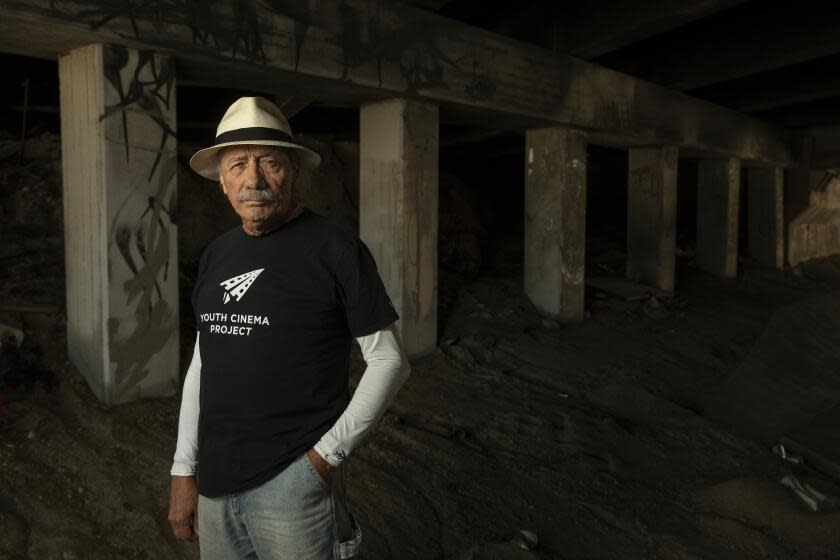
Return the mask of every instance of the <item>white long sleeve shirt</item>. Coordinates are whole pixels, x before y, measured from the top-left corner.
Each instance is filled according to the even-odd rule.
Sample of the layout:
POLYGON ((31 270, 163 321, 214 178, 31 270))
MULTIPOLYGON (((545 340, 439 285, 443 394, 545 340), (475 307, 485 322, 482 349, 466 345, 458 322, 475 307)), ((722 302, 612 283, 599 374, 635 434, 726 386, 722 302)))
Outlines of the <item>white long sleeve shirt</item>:
MULTIPOLYGON (((356 338, 367 366, 348 406, 328 432, 323 435, 313 448, 332 466, 338 466, 344 459, 363 439, 383 414, 410 373, 411 368, 401 344, 395 323, 372 334, 356 338)), ((197 467, 198 447, 199 393, 201 372, 200 341, 197 332, 193 356, 185 378, 180 413, 177 443, 171 474, 179 476, 193 476, 197 467)))

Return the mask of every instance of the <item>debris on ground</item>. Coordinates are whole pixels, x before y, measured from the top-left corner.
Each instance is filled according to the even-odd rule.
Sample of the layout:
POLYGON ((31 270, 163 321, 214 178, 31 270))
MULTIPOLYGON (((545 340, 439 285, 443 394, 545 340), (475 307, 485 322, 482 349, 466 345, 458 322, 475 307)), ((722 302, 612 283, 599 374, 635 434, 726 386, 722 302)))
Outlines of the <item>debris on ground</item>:
POLYGON ((784 445, 780 443, 775 445, 771 448, 772 452, 784 460, 794 464, 800 464, 803 462, 802 457, 798 455, 790 454, 784 445))
POLYGON ((673 293, 650 286, 644 285, 627 279, 622 277, 612 276, 595 276, 586 278, 585 283, 587 288, 597 290, 614 297, 628 301, 641 301, 652 297, 656 297, 660 299, 667 299, 673 297, 673 293))
POLYGON ((642 307, 643 313, 648 317, 655 320, 661 320, 666 318, 671 314, 668 310, 660 301, 656 296, 651 296, 644 304, 642 307))
POLYGON ((549 329, 560 329, 560 324, 558 321, 548 318, 542 318, 541 323, 544 328, 549 329))
POLYGON ((822 493, 809 484, 801 482, 795 475, 790 474, 784 476, 780 481, 781 484, 791 489, 798 498, 813 512, 820 512, 836 508, 837 500, 822 493))
POLYGON ((538 548, 539 542, 537 534, 533 530, 522 529, 517 535, 515 539, 517 545, 521 548, 527 550, 534 550, 538 548))

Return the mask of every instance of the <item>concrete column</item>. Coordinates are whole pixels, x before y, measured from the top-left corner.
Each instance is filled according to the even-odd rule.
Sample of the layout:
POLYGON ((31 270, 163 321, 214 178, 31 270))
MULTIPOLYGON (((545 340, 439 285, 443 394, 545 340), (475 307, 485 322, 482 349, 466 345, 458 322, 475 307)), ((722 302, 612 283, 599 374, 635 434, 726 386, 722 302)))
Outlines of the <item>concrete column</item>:
POLYGON ((547 128, 526 131, 526 148, 524 250, 524 289, 526 294, 542 314, 566 322, 581 321, 584 316, 584 277, 586 190, 586 137, 581 131, 564 128, 547 128))
POLYGON ((171 58, 117 46, 96 44, 76 49, 59 58, 68 346, 69 357, 80 370, 99 399, 109 405, 145 397, 173 395, 179 388, 179 359, 177 230, 175 213, 177 161, 174 62, 171 58))
POLYGON ((748 170, 748 202, 749 254, 762 265, 781 269, 784 265, 785 252, 784 215, 784 169, 778 168, 753 168, 748 170))
POLYGON ((700 268, 718 276, 731 278, 737 276, 739 199, 740 189, 740 160, 736 158, 702 160, 699 165, 696 263, 700 268))
POLYGON ((628 243, 627 278, 668 291, 673 291, 676 247, 676 217, 678 150, 674 147, 645 147, 629 149, 627 239, 628 243))
POLYGON ((435 104, 399 99, 362 105, 360 116, 360 235, 373 254, 385 286, 400 317, 399 328, 409 357, 433 352, 437 345, 437 294, 438 192, 438 154, 439 150, 438 109, 435 104))
POLYGON ((786 170, 784 202, 785 225, 789 226, 797 216, 806 211, 810 203, 810 197, 815 181, 815 175, 818 180, 822 173, 813 169, 813 160, 815 148, 815 140, 812 136, 805 134, 795 134, 791 142, 795 160, 794 166, 786 170))

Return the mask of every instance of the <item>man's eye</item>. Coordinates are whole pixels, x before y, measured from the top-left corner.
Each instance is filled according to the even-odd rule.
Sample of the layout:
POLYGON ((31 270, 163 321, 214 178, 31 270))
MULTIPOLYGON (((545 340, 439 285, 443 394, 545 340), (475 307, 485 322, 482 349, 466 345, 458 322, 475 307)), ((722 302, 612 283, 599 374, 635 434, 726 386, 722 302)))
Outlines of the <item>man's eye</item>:
POLYGON ((231 169, 233 169, 238 168, 243 166, 243 163, 241 162, 237 162, 233 164, 232 163, 231 169))

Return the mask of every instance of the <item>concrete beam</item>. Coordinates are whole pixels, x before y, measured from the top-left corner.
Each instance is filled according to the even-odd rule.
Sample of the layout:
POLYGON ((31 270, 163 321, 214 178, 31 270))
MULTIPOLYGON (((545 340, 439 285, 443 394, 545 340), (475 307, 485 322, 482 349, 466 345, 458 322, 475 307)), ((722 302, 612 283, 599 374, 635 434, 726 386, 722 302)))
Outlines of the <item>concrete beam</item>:
POLYGON ((72 51, 59 59, 67 311, 68 353, 99 399, 109 405, 145 397, 169 396, 177 392, 179 384, 179 341, 177 230, 175 214, 177 158, 174 61, 168 57, 117 46, 92 45, 72 51))
POLYGON ((580 131, 563 128, 532 129, 526 133, 524 255, 524 291, 542 314, 566 322, 581 321, 584 315, 585 227, 586 205, 586 136, 580 131))
POLYGON ((485 122, 492 116, 493 126, 513 130, 560 125, 627 136, 641 143, 670 145, 787 166, 790 156, 784 132, 763 122, 632 77, 564 55, 533 47, 404 5, 360 0, 327 0, 311 3, 224 0, 195 6, 176 3, 161 11, 155 3, 142 6, 108 2, 30 0, 0 4, 0 50, 49 57, 95 40, 170 52, 177 57, 180 81, 284 94, 293 86, 296 95, 317 100, 339 99, 364 100, 404 97, 422 98, 457 109, 474 109, 485 122))
POLYGON ((437 347, 437 313, 438 175, 439 143, 438 107, 430 103, 399 99, 362 105, 360 116, 360 235, 373 254, 385 286, 400 317, 399 325, 403 341, 409 356, 424 355, 437 347))
POLYGON ((748 242, 750 255, 762 265, 779 269, 783 268, 785 259, 784 183, 784 170, 780 168, 750 168, 748 172, 748 242))
POLYGON ((737 275, 739 202, 740 188, 740 161, 735 158, 716 160, 704 160, 699 163, 696 264, 703 270, 722 277, 733 278, 737 275))
POLYGON ((628 244, 627 271, 628 278, 667 291, 673 291, 676 250, 676 218, 678 149, 671 147, 634 148, 629 151, 627 240, 628 244))

